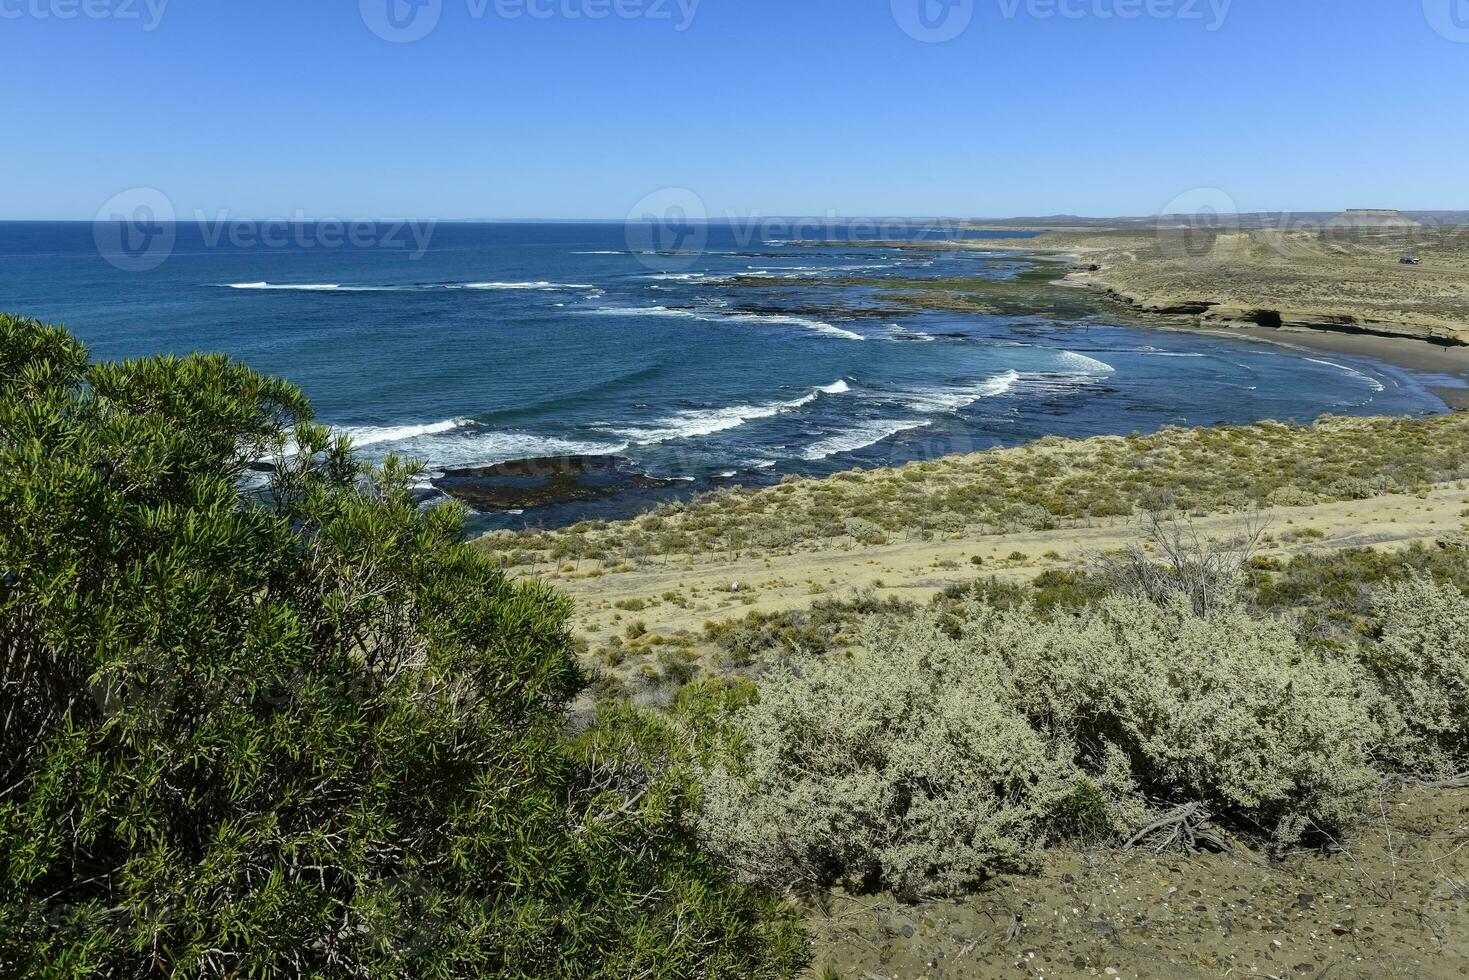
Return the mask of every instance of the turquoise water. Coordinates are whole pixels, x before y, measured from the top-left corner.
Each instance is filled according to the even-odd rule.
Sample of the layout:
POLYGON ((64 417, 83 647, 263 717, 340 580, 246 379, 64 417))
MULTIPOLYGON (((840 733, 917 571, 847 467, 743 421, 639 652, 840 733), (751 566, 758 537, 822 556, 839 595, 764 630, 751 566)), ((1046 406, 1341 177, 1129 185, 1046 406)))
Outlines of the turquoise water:
MULTIPOLYGON (((1269 418, 1306 421, 1322 414, 1419 414, 1444 410, 1413 374, 1362 359, 1312 354, 1224 338, 1128 326, 1082 303, 1021 318, 886 311, 871 289, 822 290, 802 279, 1017 275, 1027 264, 1006 253, 944 253, 773 240, 738 226, 713 226, 695 254, 653 254, 619 223, 440 224, 420 255, 406 230, 394 247, 384 227, 360 245, 322 243, 309 229, 282 244, 211 242, 206 228, 178 225, 165 260, 155 268, 130 272, 103 259, 91 224, 0 224, 0 308, 67 325, 103 358, 198 350, 223 351, 298 384, 313 398, 321 420, 350 431, 367 454, 405 453, 439 469, 571 453, 621 453, 655 476, 685 479, 689 491, 729 482, 760 483, 791 473, 820 474, 1024 441, 1050 434, 1079 436, 1269 418), (733 285, 733 275, 773 281, 763 289, 733 285)), ((643 506, 636 499, 493 518, 486 523, 552 522, 643 506)))

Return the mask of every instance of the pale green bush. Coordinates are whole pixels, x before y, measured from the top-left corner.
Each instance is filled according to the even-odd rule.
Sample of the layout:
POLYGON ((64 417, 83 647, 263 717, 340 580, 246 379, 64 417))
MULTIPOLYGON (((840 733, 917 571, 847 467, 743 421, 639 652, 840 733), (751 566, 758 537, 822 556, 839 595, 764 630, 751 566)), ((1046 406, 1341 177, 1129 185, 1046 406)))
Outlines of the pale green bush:
MULTIPOLYGON (((1285 845, 1313 829, 1332 831, 1350 826, 1380 781, 1369 756, 1381 733, 1372 716, 1372 687, 1355 667, 1299 648, 1288 623, 1253 619, 1238 607, 1217 608, 1200 617, 1182 596, 1162 606, 1137 598, 1113 596, 1080 620, 1060 624, 1041 641, 1012 645, 1010 656, 1027 713, 1054 738, 1070 742, 1083 754, 1089 746, 1107 742, 1131 758, 1134 778, 1153 800, 1166 803, 1201 802, 1220 817, 1285 845)), ((960 642, 996 644, 1025 627, 1029 610, 1001 615, 983 609, 964 625, 960 642)))
POLYGON ((1373 597, 1379 641, 1365 652, 1368 662, 1378 677, 1389 703, 1395 762, 1399 768, 1421 776, 1444 776, 1462 771, 1469 763, 1469 598, 1452 584, 1438 584, 1425 575, 1415 574, 1409 579, 1384 586, 1373 597))
POLYGON ((879 544, 886 542, 886 533, 883 527, 871 521, 856 517, 848 517, 842 523, 845 533, 857 541, 864 544, 879 544))
POLYGON ((705 773, 704 837, 749 879, 781 885, 826 885, 843 882, 869 888, 889 887, 907 895, 960 891, 998 870, 1018 870, 1032 865, 1045 841, 1047 819, 1074 790, 1074 769, 1049 755, 1045 742, 1017 711, 1001 703, 1006 688, 997 661, 973 662, 926 620, 909 629, 875 628, 867 645, 882 655, 848 661, 807 663, 801 671, 775 674, 762 684, 760 700, 737 717, 744 752, 718 761, 705 773))
POLYGON ((928 615, 869 625, 859 659, 813 663, 767 678, 758 700, 733 719, 741 749, 709 766, 701 827, 707 841, 752 880, 782 885, 850 882, 912 894, 960 891, 994 873, 1025 867, 1049 840, 1114 838, 1141 823, 1147 806, 1198 803, 1242 832, 1288 845, 1312 830, 1334 833, 1352 825, 1380 781, 1369 758, 1382 733, 1371 712, 1375 688, 1354 663, 1328 660, 1298 647, 1289 624, 1254 619, 1232 604, 1198 615, 1184 598, 1163 605, 1118 595, 1077 616, 1039 620, 1028 605, 1005 611, 972 603, 943 619, 928 615))
POLYGON ((1274 491, 1270 497, 1271 505, 1279 507, 1302 507, 1315 505, 1319 499, 1316 494, 1295 486, 1284 486, 1274 491))

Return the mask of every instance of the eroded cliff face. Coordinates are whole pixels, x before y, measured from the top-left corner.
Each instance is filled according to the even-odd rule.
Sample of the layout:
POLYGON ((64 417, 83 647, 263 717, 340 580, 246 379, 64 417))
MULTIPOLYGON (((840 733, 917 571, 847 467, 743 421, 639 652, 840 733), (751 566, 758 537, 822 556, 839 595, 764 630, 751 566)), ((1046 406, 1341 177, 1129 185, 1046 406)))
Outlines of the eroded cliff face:
MULTIPOLYGON (((1277 308, 1246 303, 1194 298, 1166 293, 1148 293, 1146 285, 1113 286, 1104 284, 1098 279, 1090 283, 1112 298, 1143 312, 1159 315, 1197 318, 1201 327, 1220 328, 1243 325, 1274 328, 1320 330, 1343 333, 1416 339, 1451 346, 1469 346, 1469 323, 1408 313, 1375 315, 1339 312, 1318 307, 1281 305, 1277 308)), ((1262 294, 1260 302, 1269 302, 1272 298, 1262 294)))
POLYGON ((1003 243, 1000 247, 1073 255, 1074 264, 1065 281, 1092 287, 1143 312, 1197 318, 1204 326, 1256 325, 1416 338, 1446 345, 1469 345, 1469 225, 1435 229, 1415 224, 1382 224, 1366 226, 1333 226, 1311 231, 1218 231, 1166 227, 1148 230, 1048 232, 1033 240, 1003 243), (1406 265, 1400 261, 1406 254, 1421 259, 1421 265, 1406 265))

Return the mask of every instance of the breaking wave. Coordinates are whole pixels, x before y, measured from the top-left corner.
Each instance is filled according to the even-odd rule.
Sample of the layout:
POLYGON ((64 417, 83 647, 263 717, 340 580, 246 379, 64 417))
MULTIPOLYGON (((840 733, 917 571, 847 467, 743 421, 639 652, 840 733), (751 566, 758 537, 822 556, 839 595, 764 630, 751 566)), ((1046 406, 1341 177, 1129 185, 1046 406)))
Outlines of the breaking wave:
POLYGON ((802 457, 809 461, 817 461, 839 454, 853 452, 876 444, 901 432, 930 425, 929 421, 914 419, 883 419, 863 422, 846 431, 819 441, 803 450, 802 457))
POLYGON ((338 431, 349 436, 356 447, 362 447, 403 441, 425 436, 441 434, 473 424, 473 419, 451 419, 439 422, 392 426, 351 426, 341 427, 338 431))
POLYGON ((638 444, 644 445, 705 436, 737 428, 751 421, 773 417, 805 406, 817 400, 821 394, 840 394, 851 390, 844 380, 838 380, 830 385, 819 387, 799 398, 754 405, 739 405, 710 409, 688 409, 656 422, 651 427, 632 427, 607 429, 612 433, 638 444))
POLYGON ((795 326, 815 332, 848 340, 863 341, 867 339, 860 334, 818 320, 786 314, 743 313, 708 310, 679 309, 661 306, 648 307, 608 307, 595 309, 587 312, 605 315, 678 317, 714 323, 725 322, 739 322, 795 326))
POLYGON ((1008 370, 974 385, 956 388, 929 389, 910 393, 906 405, 913 410, 926 413, 939 413, 956 411, 984 398, 997 397, 1010 391, 1022 378, 1016 370, 1008 370))
POLYGON ((1376 392, 1385 392, 1385 386, 1378 380, 1354 368, 1332 361, 1308 357, 1303 358, 1308 361, 1337 369, 1366 383, 1376 392))

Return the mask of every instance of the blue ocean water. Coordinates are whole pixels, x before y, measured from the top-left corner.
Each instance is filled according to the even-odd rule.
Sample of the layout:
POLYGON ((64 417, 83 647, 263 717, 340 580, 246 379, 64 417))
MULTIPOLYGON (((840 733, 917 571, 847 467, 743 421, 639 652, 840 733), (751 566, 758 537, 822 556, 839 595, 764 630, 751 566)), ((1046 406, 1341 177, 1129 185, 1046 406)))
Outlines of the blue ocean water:
MULTIPOLYGON (((219 350, 300 385, 314 401, 320 420, 349 431, 369 456, 394 452, 419 457, 433 470, 572 453, 620 453, 654 476, 686 479, 690 491, 726 482, 756 483, 1018 443, 1045 435, 1080 436, 1270 418, 1305 421, 1322 414, 1423 414, 1445 409, 1412 373, 1363 359, 1322 355, 1226 338, 1130 325, 1083 301, 1009 317, 886 310, 873 287, 821 288, 809 280, 1018 275, 1031 264, 1009 253, 917 251, 859 245, 861 228, 823 247, 736 224, 712 225, 696 252, 647 249, 620 223, 439 223, 420 242, 409 229, 377 226, 354 242, 309 226, 240 239, 189 222, 172 228, 166 256, 151 269, 118 259, 91 223, 0 223, 0 309, 65 324, 103 358, 219 350), (735 276, 769 280, 765 287, 735 284, 735 276)), ((497 515, 485 523, 552 522, 638 506, 624 501, 530 515, 497 515)))

